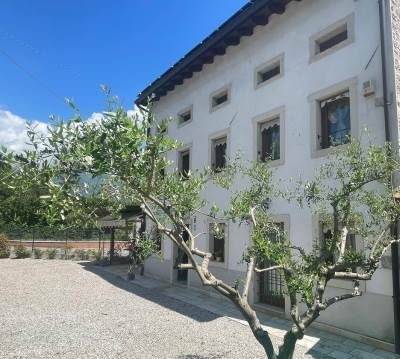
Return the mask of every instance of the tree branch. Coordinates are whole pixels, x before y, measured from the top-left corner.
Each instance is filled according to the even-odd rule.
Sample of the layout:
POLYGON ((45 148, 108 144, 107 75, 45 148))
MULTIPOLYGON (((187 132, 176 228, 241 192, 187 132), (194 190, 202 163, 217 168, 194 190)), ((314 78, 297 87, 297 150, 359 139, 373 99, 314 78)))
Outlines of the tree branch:
POLYGON ((346 246, 348 231, 347 226, 345 226, 342 228, 341 235, 340 246, 339 253, 339 257, 337 261, 338 264, 342 263, 344 259, 345 249, 346 251, 346 246))
POLYGON ((257 268, 254 269, 254 271, 258 273, 271 271, 273 270, 280 269, 284 269, 284 267, 280 265, 275 265, 277 266, 274 266, 266 268, 261 269, 257 268))
POLYGON ((243 299, 247 301, 248 299, 248 295, 251 282, 253 274, 255 264, 255 260, 254 257, 251 257, 247 265, 247 270, 245 282, 243 291, 242 295, 243 299))

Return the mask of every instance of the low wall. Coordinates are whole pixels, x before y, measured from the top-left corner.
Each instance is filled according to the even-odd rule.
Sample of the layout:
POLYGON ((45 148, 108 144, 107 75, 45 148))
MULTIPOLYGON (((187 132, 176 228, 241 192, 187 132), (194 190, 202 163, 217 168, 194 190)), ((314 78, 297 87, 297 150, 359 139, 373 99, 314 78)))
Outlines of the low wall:
MULTIPOLYGON (((110 246, 110 242, 108 241, 92 241, 71 241, 64 242, 66 241, 34 241, 34 248, 64 248, 68 246, 75 249, 94 249, 109 250, 110 246)), ((29 248, 33 247, 32 246, 32 241, 28 241, 10 240, 10 245, 13 246, 19 245, 21 244, 29 248)), ((115 248, 122 247, 123 249, 126 245, 126 242, 119 241, 115 241, 115 248)))

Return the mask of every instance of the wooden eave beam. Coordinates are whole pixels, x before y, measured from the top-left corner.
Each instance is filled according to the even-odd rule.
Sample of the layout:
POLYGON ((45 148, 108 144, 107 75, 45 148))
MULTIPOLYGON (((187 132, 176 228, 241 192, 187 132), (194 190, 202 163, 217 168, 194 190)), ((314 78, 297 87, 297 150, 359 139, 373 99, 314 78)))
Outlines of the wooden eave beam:
POLYGON ((268 4, 268 8, 274 13, 279 14, 283 14, 285 11, 285 4, 279 1, 275 1, 268 4))

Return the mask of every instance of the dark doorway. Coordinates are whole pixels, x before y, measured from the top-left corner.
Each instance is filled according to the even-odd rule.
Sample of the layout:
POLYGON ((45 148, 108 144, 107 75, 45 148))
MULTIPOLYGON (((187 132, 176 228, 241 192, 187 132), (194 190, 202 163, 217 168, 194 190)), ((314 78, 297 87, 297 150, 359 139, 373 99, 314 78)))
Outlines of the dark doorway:
MULTIPOLYGON (((188 263, 188 257, 186 253, 179 248, 177 250, 176 263, 177 264, 175 265, 188 263)), ((178 282, 187 283, 188 277, 188 270, 186 269, 178 269, 176 279, 178 282)), ((187 243, 189 236, 188 234, 185 230, 182 234, 183 240, 187 243)))

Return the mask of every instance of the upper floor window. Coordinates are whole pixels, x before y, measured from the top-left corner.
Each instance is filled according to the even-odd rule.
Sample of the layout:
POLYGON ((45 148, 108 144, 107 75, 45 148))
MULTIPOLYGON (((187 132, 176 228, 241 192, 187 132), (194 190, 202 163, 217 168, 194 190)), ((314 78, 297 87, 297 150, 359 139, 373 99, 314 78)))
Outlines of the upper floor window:
POLYGON ((283 54, 282 54, 257 67, 255 71, 255 88, 257 88, 279 78, 283 75, 283 54))
POLYGON ((179 152, 178 164, 178 168, 181 175, 185 180, 186 178, 187 180, 190 169, 190 150, 189 149, 179 152))
POLYGON ((345 91, 345 92, 323 100, 319 101, 320 119, 321 120, 319 137, 320 143, 320 148, 323 149, 348 143, 350 139, 351 130, 350 113, 350 95, 349 91, 345 91))
POLYGON ((210 111, 216 110, 217 109, 229 103, 230 99, 230 88, 231 87, 227 86, 213 93, 210 97, 210 111))
POLYGON ((344 146, 350 142, 352 138, 357 138, 359 125, 358 122, 358 107, 357 98, 358 94, 357 87, 357 78, 350 78, 309 95, 308 100, 310 104, 311 156, 314 158, 324 156, 334 151, 337 146, 344 146))
POLYGON ((212 147, 211 149, 212 163, 211 163, 213 170, 217 172, 222 170, 222 169, 226 167, 227 147, 227 138, 226 136, 218 138, 214 139, 213 139, 211 143, 212 147))
POLYGON ((354 41, 354 13, 345 18, 338 21, 327 28, 311 37, 310 42, 310 62, 315 61, 322 57, 342 48, 347 45, 354 41))
POLYGON ((181 126, 188 123, 192 121, 193 112, 192 107, 189 107, 179 113, 178 114, 178 126, 181 126))
POLYGON ((259 157, 262 161, 271 160, 280 160, 280 121, 279 117, 259 124, 259 157))

